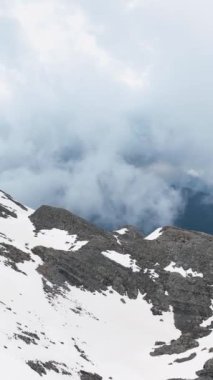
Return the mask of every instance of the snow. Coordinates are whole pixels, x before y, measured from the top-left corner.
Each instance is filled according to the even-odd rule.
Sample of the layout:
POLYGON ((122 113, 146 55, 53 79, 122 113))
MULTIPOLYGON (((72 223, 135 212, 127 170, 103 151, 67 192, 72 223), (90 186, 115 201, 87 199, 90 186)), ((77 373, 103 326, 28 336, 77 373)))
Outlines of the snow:
MULTIPOLYGON (((88 241, 78 241, 74 242, 70 250, 74 252, 78 251, 80 249, 88 243, 88 241)), ((77 240, 77 236, 76 234, 76 238, 77 240)))
POLYGON ((159 228, 154 231, 149 235, 145 237, 145 240, 155 240, 157 239, 163 234, 162 227, 159 228))
POLYGON ((123 228, 121 229, 115 231, 115 232, 121 235, 123 235, 127 233, 128 231, 128 229, 127 228, 123 228))
MULTIPOLYGON (((14 368, 15 363, 22 361, 22 363, 29 360, 40 360, 44 361, 54 360, 61 363, 70 363, 70 354, 73 359, 73 364, 79 361, 79 354, 76 350, 71 340, 72 332, 70 323, 67 328, 64 316, 58 309, 57 302, 53 307, 48 301, 43 291, 42 281, 41 277, 35 270, 41 260, 34 256, 35 263, 29 262, 19 266, 27 275, 20 274, 7 267, 1 265, 0 270, 0 284, 1 288, 0 297, 1 302, 0 306, 1 324, 5 328, 0 331, 1 350, 0 348, 0 360, 2 363, 1 356, 3 350, 2 346, 7 346, 10 353, 11 360, 10 361, 13 365, 6 369, 8 378, 13 379, 12 374, 16 372, 16 367, 14 368), (40 339, 38 345, 31 344, 27 345, 24 341, 12 339, 14 334, 21 334, 20 327, 25 331, 38 334, 40 339), (7 283, 7 288, 3 290, 3 284, 7 283), (66 346, 61 345, 62 340, 66 346)), ((49 372, 47 379, 58 379, 55 373, 49 372)), ((24 379, 21 369, 20 373, 16 373, 15 380, 24 379)), ((24 378, 27 380, 32 378, 26 369, 28 375, 24 378)), ((63 309, 63 298, 60 304, 63 309)), ((34 373, 31 369, 32 375, 33 377, 34 373)), ((37 374, 35 378, 39 378, 37 374)), ((80 378, 76 376, 76 379, 80 378)))
MULTIPOLYGON (((16 380, 34 379, 33 375, 29 377, 28 369, 22 372, 23 363, 28 360, 40 360, 44 362, 50 360, 66 364, 72 373, 74 379, 79 379, 78 373, 82 365, 85 370, 99 373, 105 380, 111 376, 116 380, 123 380, 149 378, 149 372, 153 368, 154 360, 149 354, 154 346, 155 340, 164 340, 168 342, 172 339, 178 337, 179 333, 174 326, 172 312, 164 313, 163 318, 164 322, 160 322, 160 317, 154 317, 151 312, 151 305, 148 305, 140 294, 136 300, 129 300, 126 296, 124 305, 120 300, 121 296, 110 289, 104 295, 99 293, 93 294, 71 286, 64 298, 59 295, 53 305, 50 304, 44 294, 40 275, 34 270, 41 260, 37 259, 36 263, 28 262, 18 266, 28 275, 25 276, 1 265, 0 270, 0 289, 4 289, 0 294, 0 300, 13 310, 11 311, 5 310, 4 304, 0 304, 1 327, 5 327, 0 333, 1 346, 7 345, 12 364, 7 369, 7 375, 11 380, 16 373, 16 380), (26 345, 23 341, 11 339, 14 333, 19 333, 17 322, 22 324, 24 331, 36 332, 40 338, 39 345, 26 345), (83 350, 91 362, 85 361, 76 349, 75 343, 83 350), (76 307, 81 307, 82 311, 80 315, 73 312, 76 307), (2 286, 8 281, 8 289, 2 286)), ((49 371, 45 379, 49 380, 65 378, 49 371)), ((0 361, 4 360, 4 350, 0 348, 0 361)))
POLYGON ((171 262, 168 266, 163 269, 166 271, 171 272, 175 272, 180 274, 184 277, 190 276, 193 277, 199 277, 203 278, 203 274, 198 272, 194 271, 190 268, 186 270, 182 267, 177 267, 175 262, 171 262))
POLYGON ((156 270, 152 269, 144 269, 143 273, 144 271, 144 273, 149 275, 150 279, 151 278, 154 282, 156 278, 159 278, 159 274, 154 271, 156 270))
MULTIPOLYGON (((14 271, 10 268, 2 265, 0 267, 0 311, 1 325, 0 338, 1 346, 0 350, 1 374, 5 374, 4 379, 28 380, 41 378, 24 364, 27 360, 40 360, 44 362, 50 360, 66 364, 74 380, 80 380, 79 372, 83 367, 87 372, 98 373, 106 380, 111 376, 115 380, 143 379, 152 380, 164 380, 168 378, 181 377, 194 378, 196 370, 202 368, 203 364, 211 355, 207 352, 200 349, 212 346, 212 336, 200 339, 200 347, 181 355, 186 356, 193 352, 197 352, 198 356, 193 361, 180 364, 174 363, 171 367, 169 363, 173 362, 179 355, 152 357, 149 353, 153 350, 156 341, 163 341, 167 343, 180 336, 180 332, 175 328, 172 311, 165 313, 161 316, 153 316, 150 306, 140 293, 135 301, 123 296, 125 303, 121 302, 121 296, 111 289, 103 293, 90 293, 71 286, 64 296, 59 295, 53 304, 49 303, 43 291, 41 277, 35 269, 40 264, 40 259, 34 256, 35 262, 28 262, 18 265, 20 269, 25 272, 27 276, 14 271), (37 333, 40 339, 38 345, 31 344, 27 345, 23 341, 12 339, 14 333, 20 334, 18 322, 24 331, 37 333), (82 358, 80 353, 75 347, 76 343, 80 349, 84 351, 89 361, 82 358), (81 308, 80 314, 73 312, 77 308, 81 308), (8 346, 7 350, 3 350, 3 346, 8 346), (12 308, 10 312, 6 307, 12 308)), ((63 380, 67 377, 50 371, 44 379, 48 380, 63 380)))
MULTIPOLYGON (((199 326, 203 327, 207 327, 210 326, 213 321, 213 316, 212 316, 206 320, 204 320, 202 324, 199 326)), ((210 302, 212 303, 210 307, 212 311, 213 309, 213 300, 210 302)))
POLYGON ((111 251, 109 250, 105 252, 102 252, 103 255, 113 261, 127 268, 131 268, 133 272, 140 272, 141 268, 140 267, 136 265, 136 260, 133 260, 129 254, 122 254, 115 251, 111 251))
MULTIPOLYGON (((13 201, 13 199, 8 198, 6 194, 4 192, 0 191, 0 201, 1 205, 2 205, 9 210, 15 212, 16 214, 24 211, 21 206, 20 206, 13 201)), ((34 210, 31 209, 25 206, 24 206, 29 214, 33 212, 34 210)))
MULTIPOLYGON (((132 379, 136 380, 147 379, 156 379, 156 372, 152 370, 155 359, 149 355, 155 343, 155 339, 169 341, 173 338, 177 338, 180 334, 178 330, 174 327, 172 312, 164 313, 163 316, 164 322, 160 322, 161 317, 154 317, 151 312, 151 305, 148 305, 140 293, 136 300, 131 300, 124 296, 125 304, 119 301, 121 297, 115 292, 112 295, 109 291, 105 293, 105 297, 100 294, 87 294, 83 293, 78 289, 72 289, 71 294, 75 295, 77 300, 81 300, 86 309, 91 309, 99 319, 99 323, 93 320, 94 327, 89 328, 85 325, 83 335, 87 342, 87 351, 90 357, 96 358, 96 363, 97 372, 102 376, 104 380, 111 377, 116 380, 127 380, 132 379), (93 341, 98 339, 100 343, 93 341), (94 334, 94 328, 95 326, 96 334, 94 334), (150 371, 154 374, 150 376, 150 371)), ((162 372, 162 380, 165 379, 162 372)))
MULTIPOLYGON (((0 203, 5 202, 5 206, 16 211, 18 218, 0 218, 0 243, 8 242, 28 253, 33 260, 18 264, 18 268, 25 274, 16 271, 6 265, 6 259, 0 256, 0 351, 1 377, 5 380, 39 380, 40 376, 26 365, 27 360, 53 361, 65 364, 71 376, 62 375, 62 364, 59 368, 59 374, 48 370, 44 380, 65 380, 69 378, 80 380, 79 371, 83 369, 92 373, 97 373, 106 380, 111 377, 115 380, 163 380, 171 378, 180 378, 195 379, 196 371, 201 369, 203 365, 213 355, 208 351, 212 346, 213 334, 198 340, 200 346, 180 355, 167 355, 156 357, 150 355, 154 348, 156 341, 162 341, 169 344, 172 339, 177 339, 180 335, 174 324, 174 318, 172 309, 160 316, 154 316, 151 311, 152 305, 146 302, 143 295, 139 293, 137 299, 130 299, 126 296, 121 296, 110 287, 105 293, 91 293, 82 289, 67 285, 67 290, 62 294, 58 294, 55 299, 49 300, 44 292, 42 278, 36 268, 43 262, 38 256, 32 254, 31 249, 36 245, 42 245, 56 249, 78 251, 87 241, 79 241, 77 235, 70 235, 65 231, 54 229, 41 231, 36 235, 29 216, 33 211, 30 209, 24 210, 0 193, 0 203), (24 334, 24 331, 37 334, 39 338, 37 344, 26 344, 23 340, 15 339, 14 334, 24 334), (173 363, 178 358, 188 356, 192 353, 197 353, 196 357, 191 361, 180 363, 173 363), (83 357, 79 349, 85 352, 87 359, 83 357)), ((142 270, 130 256, 113 251, 101 252, 106 257, 136 272, 142 270)), ((183 275, 202 276, 202 273, 193 272, 192 269, 185 270, 172 262, 164 270, 179 272, 183 275)), ((154 269, 145 269, 144 273, 148 273, 154 280, 158 275, 154 269)), ((161 228, 150 235, 148 240, 156 239, 161 235, 161 228)), ((210 318, 203 323, 207 325, 213 320, 210 318)))
POLYGON ((32 209, 23 210, 22 208, 9 199, 7 199, 3 193, 0 193, 0 202, 6 207, 17 214, 17 218, 9 217, 5 219, 0 217, 0 243, 8 243, 15 246, 21 250, 26 252, 30 252, 35 246, 43 245, 42 246, 50 248, 76 252, 82 247, 88 243, 88 241, 80 241, 77 239, 77 235, 71 235, 66 231, 60 230, 54 228, 50 230, 42 230, 38 232, 40 233, 35 233, 35 228, 29 218, 33 211, 32 209))
POLYGON ((60 230, 53 228, 55 229, 47 230, 41 230, 37 236, 33 236, 29 243, 32 247, 37 245, 41 245, 46 247, 50 247, 57 250, 73 251, 77 251, 82 247, 88 243, 88 241, 77 241, 77 235, 69 235, 66 231, 60 230))
POLYGON ((202 327, 206 327, 210 326, 213 321, 213 316, 204 321, 203 322, 200 326, 202 327))
POLYGON ((116 235, 112 235, 115 237, 117 244, 121 245, 121 243, 119 239, 116 235))
POLYGON ((171 358, 172 360, 169 362, 173 362, 173 377, 177 376, 184 379, 186 378, 189 379, 194 379, 196 376, 196 372, 201 369, 202 369, 204 364, 207 360, 212 359, 212 353, 209 352, 210 348, 212 348, 213 336, 212 332, 209 336, 202 338, 198 339, 199 346, 197 348, 189 350, 186 352, 180 355, 172 355, 171 358), (174 362, 177 358, 188 357, 191 353, 196 353, 196 357, 191 361, 186 362, 179 364, 174 362))
POLYGON ((1 366, 1 374, 3 375, 3 379, 6 380, 15 380, 15 379, 19 380, 23 379, 38 380, 38 375, 29 368, 25 363, 25 362, 20 359, 18 359, 13 357, 12 358, 10 353, 5 352, 1 352, 0 354, 1 366))

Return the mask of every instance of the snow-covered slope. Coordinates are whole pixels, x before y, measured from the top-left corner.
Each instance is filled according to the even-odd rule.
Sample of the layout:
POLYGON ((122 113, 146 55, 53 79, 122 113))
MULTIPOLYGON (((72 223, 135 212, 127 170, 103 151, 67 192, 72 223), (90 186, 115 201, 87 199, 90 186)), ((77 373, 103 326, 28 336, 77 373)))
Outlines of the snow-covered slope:
POLYGON ((77 380, 145 380, 196 379, 196 374, 208 360, 205 369, 199 373, 199 379, 211 379, 211 365, 213 338, 211 331, 212 326, 213 240, 211 236, 168 228, 159 229, 147 238, 132 229, 124 228, 109 234, 100 230, 83 220, 64 210, 44 206, 35 212, 15 201, 7 194, 0 192, 0 349, 1 379, 6 380, 36 380, 42 376, 48 380, 72 379, 77 380))

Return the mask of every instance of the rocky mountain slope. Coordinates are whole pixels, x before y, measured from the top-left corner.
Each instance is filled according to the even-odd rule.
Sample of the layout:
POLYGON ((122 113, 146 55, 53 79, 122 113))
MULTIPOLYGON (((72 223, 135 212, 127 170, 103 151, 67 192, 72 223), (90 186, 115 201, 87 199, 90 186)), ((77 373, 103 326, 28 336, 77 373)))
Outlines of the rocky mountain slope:
POLYGON ((99 229, 82 219, 63 209, 44 206, 35 211, 22 205, 1 190, 0 197, 0 348, 1 378, 5 380, 35 380, 43 377, 47 380, 109 380, 213 380, 213 236, 201 233, 168 227, 160 228, 146 238, 133 227, 127 226, 111 233, 99 229))

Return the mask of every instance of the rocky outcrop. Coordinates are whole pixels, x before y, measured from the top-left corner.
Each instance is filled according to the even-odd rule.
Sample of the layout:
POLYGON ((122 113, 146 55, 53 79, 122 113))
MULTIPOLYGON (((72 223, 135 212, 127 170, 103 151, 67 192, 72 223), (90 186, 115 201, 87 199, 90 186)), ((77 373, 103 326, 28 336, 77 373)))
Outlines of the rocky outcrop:
POLYGON ((66 231, 72 234, 77 234, 81 239, 85 239, 95 237, 98 235, 104 236, 107 235, 105 232, 99 229, 82 218, 79 217, 64 209, 44 205, 37 209, 30 217, 30 219, 34 225, 37 232, 44 229, 50 229, 55 228, 66 231))
MULTIPOLYGON (((156 356, 169 355, 170 364, 179 366, 183 363, 190 361, 193 367, 193 361, 197 358, 200 339, 206 337, 212 332, 213 324, 212 319, 203 326, 204 321, 213 316, 212 304, 213 294, 213 236, 193 231, 186 231, 172 227, 164 227, 156 239, 152 240, 146 239, 142 233, 131 226, 126 226, 120 230, 111 232, 104 231, 64 209, 47 206, 43 206, 33 213, 15 201, 15 207, 7 206, 7 202, 13 202, 12 198, 3 192, 4 204, 0 205, 0 215, 2 223, 13 220, 12 226, 18 225, 20 208, 23 225, 20 242, 17 234, 6 235, 8 230, 0 231, 0 257, 4 265, 18 271, 16 279, 22 282, 24 277, 36 275, 40 280, 37 284, 45 298, 55 306, 59 295, 65 298, 69 291, 78 288, 85 294, 90 296, 97 295, 103 298, 109 295, 118 296, 118 304, 124 303, 122 307, 131 300, 135 300, 141 293, 158 321, 163 322, 164 312, 174 316, 174 325, 181 335, 176 339, 165 341, 157 341, 154 347, 149 346, 150 360, 155 360, 156 356), (33 245, 26 241, 24 234, 25 229, 33 241, 33 245), (51 246, 52 236, 56 230, 56 241, 51 246), (72 238, 77 239, 74 244, 76 249, 72 249, 72 238), (62 239, 62 245, 58 244, 57 239, 62 239), (20 270, 24 267, 28 274, 20 270), (181 356, 172 358, 173 354, 181 356), (22 218, 25 209, 27 214, 22 218), (27 261, 26 265, 20 266, 27 261), (18 243, 16 248, 16 237, 18 243)), ((71 371, 76 371, 82 380, 101 380, 101 375, 91 373, 83 366, 68 370, 65 365, 53 360, 45 361, 39 360, 28 360, 27 364, 33 370, 42 376, 51 371, 64 375, 71 375, 71 371)), ((45 350, 48 344, 55 345, 54 341, 42 337, 35 328, 18 327, 9 339, 15 340, 18 344, 35 348, 41 344, 42 338, 45 350)), ((197 380, 213 380, 212 360, 211 358, 197 374, 197 380)), ((68 309, 80 318, 85 314, 99 322, 99 317, 93 316, 92 310, 88 311, 74 302, 68 309)), ((93 364, 84 348, 78 340, 70 337, 73 341, 74 349, 79 357, 87 363, 93 364)), ((2 301, 2 308, 16 315, 14 310, 2 301)), ((205 352, 212 353, 204 347, 205 352)), ((58 342, 61 346, 65 342, 58 342)))
POLYGON ((212 275, 213 259, 213 237, 202 233, 192 232, 169 227, 164 228, 162 236, 156 240, 150 241, 144 239, 143 235, 133 229, 128 233, 121 235, 117 234, 119 241, 114 238, 115 233, 110 234, 100 230, 65 210, 43 206, 30 217, 37 229, 54 227, 61 228, 71 231, 88 240, 88 244, 80 249, 81 254, 59 251, 43 247, 35 247, 33 253, 42 257, 43 263, 38 270, 50 281, 59 286, 67 283, 77 286, 81 286, 90 291, 105 291, 109 286, 122 295, 127 294, 131 298, 136 298, 139 291, 145 295, 145 299, 152 304, 153 314, 160 314, 164 311, 168 311, 172 306, 174 313, 175 325, 182 333, 181 339, 168 345, 157 348, 152 354, 157 355, 179 353, 196 346, 196 339, 209 334, 210 329, 200 327, 201 323, 212 315, 211 302, 213 295, 212 285, 213 281, 212 275), (105 251, 115 251, 123 255, 130 255, 141 269, 139 272, 133 272, 130 268, 126 268, 118 263, 109 259, 101 254, 105 251), (182 275, 176 271, 172 272, 166 269, 171 263, 175 263, 176 268, 181 268, 186 271, 190 269, 195 275, 182 275), (197 277, 196 273, 203 275, 197 277))
POLYGON ((30 255, 25 252, 22 251, 11 245, 5 244, 1 244, 0 247, 0 256, 5 258, 5 261, 6 265, 10 266, 10 267, 18 272, 24 273, 18 268, 17 264, 22 263, 26 262, 24 261, 29 261, 31 260, 30 255))
POLYGON ((203 369, 197 372, 198 378, 195 380, 212 380, 213 378, 213 359, 211 359, 207 361, 204 365, 203 369))
POLYGON ((27 362, 28 366, 34 371, 36 372, 41 376, 46 375, 48 371, 52 371, 58 374, 60 373, 61 375, 70 376, 71 376, 71 373, 66 369, 66 365, 62 363, 58 363, 54 361, 42 362, 37 360, 33 361, 31 360, 27 362))
POLYGON ((83 371, 82 370, 80 374, 81 380, 102 380, 102 377, 96 374, 93 374, 83 371))

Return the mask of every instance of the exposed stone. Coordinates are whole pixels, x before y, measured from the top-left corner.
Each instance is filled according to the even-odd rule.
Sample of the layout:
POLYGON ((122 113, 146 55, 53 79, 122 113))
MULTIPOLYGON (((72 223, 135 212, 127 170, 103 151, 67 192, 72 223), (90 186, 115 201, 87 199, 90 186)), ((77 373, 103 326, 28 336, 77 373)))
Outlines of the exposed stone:
POLYGON ((71 373, 70 372, 66 370, 66 365, 62 363, 58 363, 54 361, 42 362, 37 360, 35 361, 30 360, 27 363, 31 368, 41 376, 46 375, 47 373, 47 371, 52 371, 56 373, 60 373, 60 371, 62 375, 71 375, 71 373))
POLYGON ((80 376, 81 380, 102 380, 102 377, 96 374, 89 373, 85 371, 80 371, 80 376))
POLYGON ((195 380, 212 380, 213 378, 213 359, 211 359, 207 361, 204 365, 203 369, 197 372, 196 374, 198 375, 198 379, 195 380))
POLYGON ((192 360, 196 357, 196 353, 193 353, 189 355, 189 356, 181 358, 176 359, 174 362, 179 363, 181 363, 192 360))
POLYGON ((199 346, 198 342, 195 340, 189 335, 181 335, 179 339, 171 341, 172 342, 168 345, 165 345, 155 348, 153 352, 150 353, 151 356, 166 355, 178 354, 183 353, 188 350, 191 349, 195 348, 199 346))
POLYGON ((30 367, 30 368, 36 372, 41 376, 46 374, 47 373, 42 363, 38 361, 30 361, 32 360, 28 361, 27 363, 30 367))
MULTIPOLYGON (((42 206, 29 217, 34 225, 36 234, 43 229, 50 229, 55 228, 64 230, 71 234, 75 234, 81 239, 88 241, 86 245, 81 247, 79 252, 66 251, 38 246, 33 249, 33 253, 37 255, 42 259, 42 263, 37 270, 41 273, 45 292, 54 296, 62 292, 68 285, 80 287, 91 292, 104 292, 110 289, 119 293, 121 302, 125 303, 125 295, 133 299, 137 298, 139 292, 144 295, 144 299, 149 303, 153 314, 163 316, 163 312, 173 310, 175 327, 180 331, 180 337, 166 344, 162 342, 157 342, 151 356, 181 354, 199 346, 198 339, 208 335, 213 327, 213 323, 206 327, 201 327, 201 323, 213 315, 211 304, 213 297, 213 236, 202 233, 187 231, 171 227, 164 227, 161 236, 157 239, 152 241, 144 239, 144 236, 133 227, 127 226, 127 231, 123 236, 115 232, 110 233, 102 230, 69 212, 63 209, 46 206, 42 206), (132 260, 140 269, 136 272, 106 257, 101 252, 114 251, 122 255, 130 255, 132 260), (175 267, 173 272, 166 268, 173 262, 175 267), (191 273, 182 275, 180 270, 185 271, 190 269, 191 273)), ((2 244, 0 248, 0 254, 13 269, 19 271, 18 264, 31 259, 28 254, 17 249, 11 245, 2 244)), ((29 361, 28 365, 42 376, 49 370, 62 373, 69 371, 60 368, 58 363, 51 361, 43 363, 39 361, 29 361)), ((197 372, 198 380, 208 380, 213 379, 213 358, 205 364, 203 369, 197 372)), ((27 344, 36 343, 39 338, 36 334, 22 331, 16 338, 21 339, 27 344)), ((81 370, 80 375, 82 380, 101 380, 100 375, 92 374, 81 370)), ((5 206, 0 206, 0 216, 6 217, 16 217, 15 213, 5 210, 5 206)), ((192 360, 196 354, 195 353, 176 359, 177 363, 192 360)), ((75 345, 81 356, 88 360, 83 350, 75 345)), ((82 309, 75 308, 75 312, 81 315, 82 309)))
POLYGON ((16 213, 10 210, 2 205, 0 205, 0 217, 2 217, 6 219, 6 218, 10 217, 17 218, 17 217, 16 213))
POLYGON ((30 219, 34 225, 37 232, 43 229, 50 229, 55 228, 67 231, 73 234, 77 234, 82 239, 98 235, 106 235, 106 233, 100 229, 84 220, 84 219, 79 217, 64 209, 60 208, 52 207, 44 205, 37 209, 30 217, 30 219))
POLYGON ((26 261, 30 261, 31 259, 29 254, 18 249, 12 245, 6 244, 1 244, 0 247, 0 256, 2 256, 6 258, 6 265, 10 266, 14 270, 23 274, 26 274, 18 268, 17 264, 22 263, 23 263, 26 261))
POLYGON ((1 193, 3 193, 5 197, 5 198, 11 201, 22 209, 22 210, 27 211, 27 208, 23 205, 8 194, 5 192, 1 190, 0 189, 1 193))
POLYGON ((124 235, 118 235, 120 245, 114 237, 115 231, 111 234, 98 229, 82 219, 75 216, 66 210, 43 206, 30 217, 37 230, 45 228, 57 228, 64 229, 71 233, 75 233, 80 237, 88 240, 88 244, 80 249, 81 254, 77 255, 73 252, 65 252, 43 247, 34 247, 33 252, 41 257, 43 264, 37 269, 44 277, 58 287, 68 284, 85 288, 90 291, 104 291, 111 287, 122 296, 126 294, 131 298, 136 298, 139 291, 145 295, 145 300, 152 304, 152 311, 154 315, 159 315, 173 307, 175 326, 182 332, 182 336, 176 341, 155 349, 152 355, 159 355, 185 352, 186 350, 198 346, 196 339, 210 334, 210 328, 201 328, 200 323, 212 315, 211 304, 213 279, 211 273, 213 266, 212 248, 213 244, 213 237, 206 234, 167 227, 163 229, 163 234, 159 239, 151 241, 144 240, 143 235, 132 229, 124 235), (141 272, 135 272, 105 257, 101 253, 108 250, 114 250, 121 254, 129 254, 141 269, 141 272), (205 274, 203 278, 198 276, 183 276, 176 272, 169 272, 164 269, 173 261, 178 267, 205 274))

